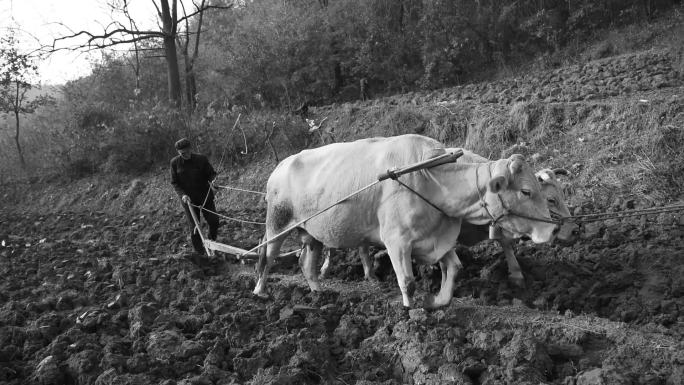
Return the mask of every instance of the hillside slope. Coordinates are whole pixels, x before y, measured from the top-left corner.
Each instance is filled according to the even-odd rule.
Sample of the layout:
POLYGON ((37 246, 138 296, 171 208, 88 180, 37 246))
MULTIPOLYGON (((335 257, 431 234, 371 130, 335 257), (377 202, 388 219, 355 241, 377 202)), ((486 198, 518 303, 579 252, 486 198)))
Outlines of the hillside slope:
MULTIPOLYGON (((279 265, 273 277, 271 300, 253 299, 251 267, 228 260, 198 266, 186 260, 185 220, 164 168, 156 174, 130 181, 117 177, 9 186, 2 191, 0 275, 10 278, 0 282, 0 383, 149 384, 398 384, 502 384, 681 384, 684 378, 684 212, 587 223, 582 229, 580 241, 571 246, 519 244, 515 248, 525 276, 525 288, 510 285, 498 245, 492 242, 456 250, 466 266, 457 278, 456 299, 441 311, 405 310, 395 301, 398 291, 391 272, 384 272, 379 283, 364 282, 356 253, 338 255, 322 293, 310 293, 296 265, 279 265)), ((311 108, 309 119, 324 120, 324 141, 413 132, 432 136, 450 145, 463 146, 494 158, 516 152, 525 154, 536 167, 567 167, 574 175, 566 180, 568 197, 575 213, 614 212, 684 202, 684 87, 681 56, 667 50, 654 50, 598 60, 524 77, 355 103, 311 108)), ((217 201, 221 212, 231 217, 260 221, 265 215, 261 196, 224 191, 217 201)), ((266 156, 250 165, 226 171, 220 183, 261 190, 275 163, 266 156)), ((255 246, 262 234, 262 227, 223 220, 219 241, 243 247, 255 246)), ((425 295, 441 275, 430 267, 420 267, 420 294, 425 295)))

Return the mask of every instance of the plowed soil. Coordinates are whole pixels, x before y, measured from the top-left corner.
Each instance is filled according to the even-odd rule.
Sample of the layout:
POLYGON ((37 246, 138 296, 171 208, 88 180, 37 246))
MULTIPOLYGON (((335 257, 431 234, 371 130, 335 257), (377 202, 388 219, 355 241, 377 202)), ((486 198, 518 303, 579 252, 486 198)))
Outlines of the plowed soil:
MULTIPOLYGON (((336 256, 322 292, 310 292, 294 258, 280 261, 272 275, 269 299, 253 298, 253 266, 225 254, 213 260, 198 260, 187 253, 184 222, 151 216, 134 217, 93 212, 65 212, 47 216, 15 211, 0 217, 0 384, 542 384, 684 384, 684 238, 684 220, 673 214, 585 225, 580 242, 570 247, 521 243, 515 248, 526 278, 525 289, 509 285, 499 246, 494 241, 458 251, 465 267, 460 273, 453 303, 439 310, 402 308, 395 279, 383 258, 376 259, 380 282, 366 282, 354 251, 336 256)), ((218 240, 244 247, 258 243, 261 228, 224 222, 218 240)), ((439 275, 434 267, 418 267, 419 297, 439 285, 439 275)), ((260 211, 223 213, 252 219, 264 216, 260 211)))

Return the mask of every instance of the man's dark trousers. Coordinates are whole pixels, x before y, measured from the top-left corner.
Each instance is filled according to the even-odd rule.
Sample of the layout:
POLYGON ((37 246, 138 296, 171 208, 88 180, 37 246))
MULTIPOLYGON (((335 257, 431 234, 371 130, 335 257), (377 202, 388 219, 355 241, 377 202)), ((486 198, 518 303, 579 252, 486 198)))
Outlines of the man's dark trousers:
MULTIPOLYGON (((207 210, 202 210, 203 215, 202 215, 209 226, 209 240, 216 240, 219 224, 219 217, 213 212, 216 212, 214 201, 213 199, 208 199, 203 207, 207 210)), ((195 224, 187 204, 183 204, 185 212, 191 231, 191 238, 192 244, 196 252, 201 254, 205 254, 205 250, 200 234, 195 232, 195 224)), ((192 207, 198 220, 201 221, 200 210, 198 207, 192 207)), ((195 204, 199 206, 202 202, 195 204)))

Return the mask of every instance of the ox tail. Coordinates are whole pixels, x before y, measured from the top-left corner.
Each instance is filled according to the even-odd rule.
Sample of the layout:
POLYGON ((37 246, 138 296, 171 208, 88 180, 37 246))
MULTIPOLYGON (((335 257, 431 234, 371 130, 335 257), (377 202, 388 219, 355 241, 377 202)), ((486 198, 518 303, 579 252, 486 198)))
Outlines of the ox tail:
MULTIPOLYGON (((258 280, 265 268, 267 263, 267 250, 268 244, 264 244, 258 250, 258 261, 255 267, 255 271, 256 279, 258 280)), ((261 241, 263 243, 266 241, 266 236, 265 234, 261 241)))

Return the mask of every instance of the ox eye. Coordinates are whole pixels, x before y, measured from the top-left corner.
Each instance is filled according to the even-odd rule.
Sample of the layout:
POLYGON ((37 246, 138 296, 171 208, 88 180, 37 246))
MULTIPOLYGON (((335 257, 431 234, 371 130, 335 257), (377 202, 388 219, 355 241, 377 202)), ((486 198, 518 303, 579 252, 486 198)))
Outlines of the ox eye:
POLYGON ((556 200, 552 198, 548 198, 550 199, 547 199, 548 204, 553 205, 555 206, 556 204, 556 200))
POLYGON ((529 197, 531 196, 531 191, 526 189, 522 189, 521 192, 524 196, 529 197))

